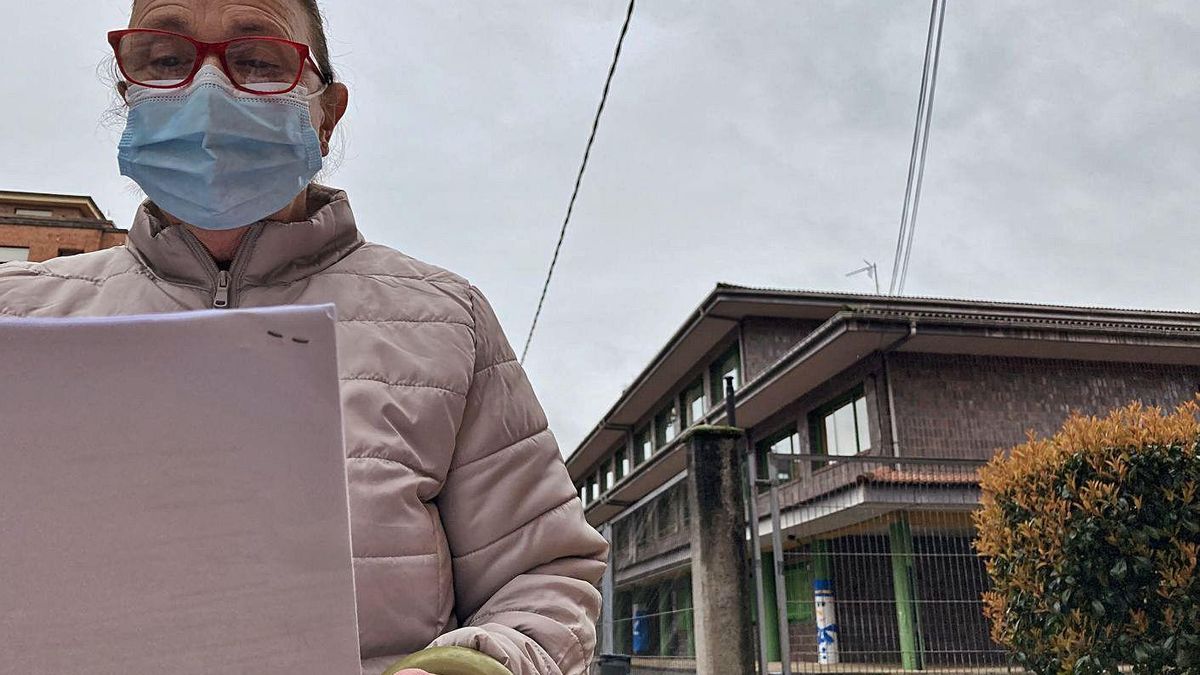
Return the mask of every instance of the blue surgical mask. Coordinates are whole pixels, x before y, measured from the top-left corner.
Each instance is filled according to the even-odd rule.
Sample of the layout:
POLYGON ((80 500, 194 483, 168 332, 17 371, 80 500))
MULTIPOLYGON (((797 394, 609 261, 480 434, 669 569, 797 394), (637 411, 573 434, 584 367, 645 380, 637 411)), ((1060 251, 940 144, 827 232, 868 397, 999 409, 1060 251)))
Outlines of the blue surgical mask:
POLYGON ((287 94, 260 96, 238 91, 219 68, 205 64, 187 88, 166 90, 130 85, 125 97, 129 106, 126 129, 120 142, 118 156, 121 173, 135 181, 158 207, 182 221, 204 229, 227 230, 253 224, 283 209, 303 191, 322 166, 321 146, 311 123, 308 101, 320 93, 309 95, 302 86, 287 94))

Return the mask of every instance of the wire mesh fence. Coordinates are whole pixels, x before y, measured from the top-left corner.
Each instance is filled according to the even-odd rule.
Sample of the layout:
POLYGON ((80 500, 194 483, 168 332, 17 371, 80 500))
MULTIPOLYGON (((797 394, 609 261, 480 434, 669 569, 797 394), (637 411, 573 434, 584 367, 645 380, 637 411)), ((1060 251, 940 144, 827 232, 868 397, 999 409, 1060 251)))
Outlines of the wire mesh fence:
MULTIPOLYGON (((782 551, 764 553, 764 581, 768 607, 763 627, 771 671, 797 673, 896 673, 903 672, 1018 673, 1007 651, 991 640, 980 600, 988 585, 983 563, 972 547, 974 532, 970 515, 979 505, 978 470, 984 463, 971 460, 931 460, 870 457, 839 457, 775 454, 760 470, 760 512, 774 515, 780 526, 782 551)), ((763 536, 771 531, 770 520, 759 529, 763 536)))
MULTIPOLYGON (((761 576, 765 600, 761 623, 754 627, 763 635, 768 673, 1021 673, 1006 649, 991 641, 980 598, 988 585, 983 563, 973 548, 974 530, 970 515, 979 505, 978 471, 984 462, 968 460, 773 454, 758 463, 759 540, 763 545, 761 576), (772 537, 774 521, 779 523, 779 537, 772 537)), ((690 521, 684 480, 679 480, 612 523, 613 585, 610 616, 601 617, 601 628, 612 630, 611 652, 631 656, 631 675, 664 675, 697 672, 689 543, 690 521)), ((750 584, 746 595, 755 599, 757 590, 750 584)))
POLYGON ((653 499, 625 515, 613 525, 611 562, 615 579, 612 603, 612 617, 601 617, 602 627, 606 622, 611 625, 614 653, 632 656, 632 674, 637 675, 653 675, 694 672, 695 636, 688 544, 690 520, 685 482, 679 481, 665 489, 653 499))

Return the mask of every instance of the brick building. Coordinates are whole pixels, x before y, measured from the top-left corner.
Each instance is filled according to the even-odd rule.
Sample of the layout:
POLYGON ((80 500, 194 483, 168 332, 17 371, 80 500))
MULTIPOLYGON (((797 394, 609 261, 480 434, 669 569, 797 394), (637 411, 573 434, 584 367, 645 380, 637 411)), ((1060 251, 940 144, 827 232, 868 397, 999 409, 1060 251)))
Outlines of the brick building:
MULTIPOLYGON (((1006 657, 989 639, 978 601, 986 583, 981 563, 972 551, 971 513, 979 503, 976 462, 1024 440, 1027 431, 1051 434, 1073 410, 1097 415, 1133 400, 1172 407, 1200 391, 1200 314, 763 290, 719 284, 567 459, 589 522, 605 531, 613 545, 602 649, 658 659, 655 672, 667 672, 671 657, 685 664, 693 648, 684 453, 678 436, 693 424, 725 424, 723 377, 735 378, 737 421, 755 450, 760 480, 768 477, 767 457, 803 456, 806 460, 776 465, 781 518, 781 574, 766 551, 762 568, 766 597, 786 596, 786 627, 769 611, 762 629, 771 661, 780 659, 781 631, 790 638, 791 660, 801 664, 817 660, 813 583, 821 579, 835 589, 841 662, 917 668, 952 665, 991 666, 1006 657), (962 464, 922 468, 921 461, 962 464)), ((772 522, 764 514, 759 523, 760 549, 771 549, 772 522)), ((766 495, 758 496, 759 514, 770 513, 766 495)))
POLYGON ((36 193, 0 191, 0 263, 17 260, 39 262, 56 257, 91 252, 124 244, 127 231, 116 227, 104 215, 91 197, 36 193))

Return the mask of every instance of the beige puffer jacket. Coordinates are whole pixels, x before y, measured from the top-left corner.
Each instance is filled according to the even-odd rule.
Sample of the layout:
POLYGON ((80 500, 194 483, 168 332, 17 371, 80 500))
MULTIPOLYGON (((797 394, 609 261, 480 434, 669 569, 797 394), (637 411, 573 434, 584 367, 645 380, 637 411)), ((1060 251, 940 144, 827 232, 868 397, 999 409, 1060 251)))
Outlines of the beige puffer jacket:
POLYGON ((467 646, 496 658, 518 675, 583 674, 594 651, 599 596, 593 585, 603 574, 608 546, 586 520, 542 410, 486 299, 462 278, 379 245, 363 243, 344 193, 313 185, 309 190, 310 221, 295 224, 261 223, 250 229, 229 272, 220 272, 197 239, 183 228, 166 226, 150 203, 139 209, 127 246, 38 264, 11 263, 0 266, 0 315, 23 317, 98 316, 234 307, 335 303, 338 311, 339 364, 348 468, 355 576, 364 674, 377 675, 399 657, 434 644, 467 646))

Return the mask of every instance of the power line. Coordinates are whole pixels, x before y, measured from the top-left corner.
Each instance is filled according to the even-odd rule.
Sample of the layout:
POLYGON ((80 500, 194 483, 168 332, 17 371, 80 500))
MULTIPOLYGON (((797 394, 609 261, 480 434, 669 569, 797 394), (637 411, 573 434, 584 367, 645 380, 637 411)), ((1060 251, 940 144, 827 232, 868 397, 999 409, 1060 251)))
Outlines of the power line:
POLYGON ((624 42, 634 10, 635 0, 630 0, 601 96, 571 196, 541 294, 522 353, 520 362, 523 366, 529 350, 546 297, 578 195, 610 89, 617 67, 624 42))
POLYGON ((888 294, 902 294, 907 277, 916 225, 931 123, 945 13, 945 0, 932 0, 930 21, 923 67, 921 86, 903 208, 888 294))

